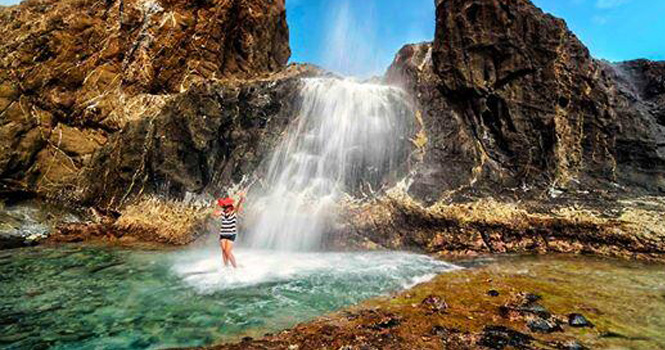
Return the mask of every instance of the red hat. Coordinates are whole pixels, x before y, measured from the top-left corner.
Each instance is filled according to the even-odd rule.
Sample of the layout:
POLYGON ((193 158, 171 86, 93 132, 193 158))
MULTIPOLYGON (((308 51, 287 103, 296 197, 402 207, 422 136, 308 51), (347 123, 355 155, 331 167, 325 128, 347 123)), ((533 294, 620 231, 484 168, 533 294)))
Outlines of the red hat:
POLYGON ((231 206, 235 205, 234 204, 234 200, 232 198, 228 197, 226 198, 221 198, 217 200, 218 205, 222 207, 231 206))

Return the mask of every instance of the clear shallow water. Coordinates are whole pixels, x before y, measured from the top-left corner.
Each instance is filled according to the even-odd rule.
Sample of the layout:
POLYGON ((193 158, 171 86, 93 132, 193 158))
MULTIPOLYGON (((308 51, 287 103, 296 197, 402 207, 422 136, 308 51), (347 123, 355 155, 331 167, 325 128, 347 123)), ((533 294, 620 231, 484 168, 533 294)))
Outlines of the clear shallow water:
POLYGON ((53 349, 154 349, 171 347, 204 345, 249 335, 254 336, 284 328, 371 297, 408 287, 456 267, 424 256, 404 253, 307 253, 293 254, 239 250, 236 255, 242 268, 235 271, 222 268, 218 251, 180 252, 157 252, 71 246, 56 248, 29 248, 0 252, 0 349, 46 348, 53 349))
POLYGON ((604 349, 615 350, 642 349, 646 350, 665 349, 665 265, 661 264, 619 260, 582 256, 552 255, 540 256, 499 258, 493 261, 485 261, 486 267, 479 269, 468 269, 461 273, 471 279, 473 275, 482 274, 492 276, 491 288, 483 277, 480 284, 475 284, 465 281, 464 286, 470 290, 486 290, 490 288, 533 292, 542 296, 542 304, 550 311, 559 315, 566 315, 572 312, 580 312, 596 326, 593 328, 567 329, 566 334, 573 335, 590 349, 604 349))

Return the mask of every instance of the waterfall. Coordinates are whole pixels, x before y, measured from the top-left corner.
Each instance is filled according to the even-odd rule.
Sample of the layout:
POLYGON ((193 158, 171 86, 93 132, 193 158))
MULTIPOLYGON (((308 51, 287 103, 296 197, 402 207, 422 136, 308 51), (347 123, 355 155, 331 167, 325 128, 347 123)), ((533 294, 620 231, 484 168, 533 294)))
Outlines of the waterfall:
POLYGON ((283 139, 270 158, 265 181, 268 192, 252 199, 248 238, 245 242, 253 248, 295 251, 311 251, 321 248, 323 235, 335 221, 335 205, 345 194, 377 189, 386 184, 406 162, 413 112, 402 90, 394 87, 333 78, 311 78, 304 80, 301 95, 301 107, 297 117, 292 123, 283 139))

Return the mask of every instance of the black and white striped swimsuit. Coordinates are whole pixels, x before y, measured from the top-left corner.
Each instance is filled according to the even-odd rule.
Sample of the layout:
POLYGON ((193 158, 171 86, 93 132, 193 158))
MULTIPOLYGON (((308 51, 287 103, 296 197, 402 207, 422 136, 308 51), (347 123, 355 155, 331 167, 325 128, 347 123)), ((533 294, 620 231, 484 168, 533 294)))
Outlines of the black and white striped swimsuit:
POLYGON ((221 215, 220 238, 220 240, 225 239, 235 241, 237 234, 237 230, 236 213, 234 212, 230 214, 222 213, 221 215))

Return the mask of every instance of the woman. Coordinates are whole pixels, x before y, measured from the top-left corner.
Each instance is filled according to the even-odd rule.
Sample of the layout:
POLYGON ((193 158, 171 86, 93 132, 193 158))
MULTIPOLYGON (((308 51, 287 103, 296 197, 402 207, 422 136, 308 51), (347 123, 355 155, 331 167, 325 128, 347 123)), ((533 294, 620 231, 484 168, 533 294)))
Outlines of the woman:
POLYGON ((214 216, 221 217, 221 223, 219 236, 224 266, 228 266, 229 260, 233 267, 237 268, 236 260, 232 252, 233 244, 237 236, 237 222, 236 215, 240 210, 245 198, 242 192, 237 206, 234 205, 234 200, 230 198, 217 199, 217 203, 220 208, 214 212, 214 216))

